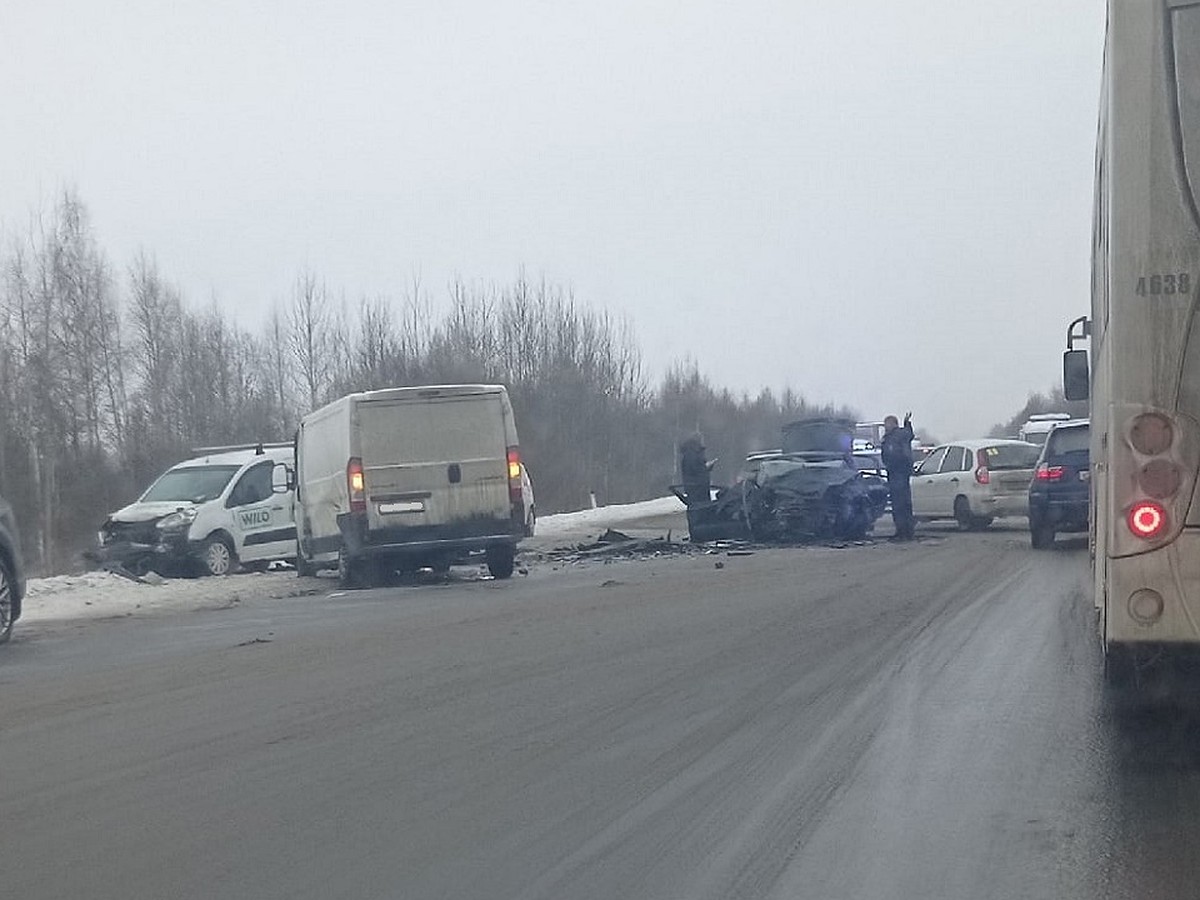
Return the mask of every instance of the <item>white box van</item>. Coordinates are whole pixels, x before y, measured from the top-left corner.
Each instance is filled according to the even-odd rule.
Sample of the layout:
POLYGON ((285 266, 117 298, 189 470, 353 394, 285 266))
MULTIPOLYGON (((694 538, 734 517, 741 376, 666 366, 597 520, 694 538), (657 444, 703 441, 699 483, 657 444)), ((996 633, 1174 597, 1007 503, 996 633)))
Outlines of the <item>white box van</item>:
POLYGON ((189 569, 212 575, 230 574, 240 563, 248 568, 264 568, 272 561, 294 558, 296 534, 292 513, 292 495, 286 486, 292 479, 294 452, 291 444, 261 444, 243 448, 212 448, 199 457, 175 465, 158 478, 137 501, 110 515, 99 531, 100 561, 121 565, 139 574, 151 569, 172 572, 189 569))
POLYGON ((295 510, 298 534, 297 568, 303 573, 336 565, 344 586, 375 585, 392 572, 427 567, 444 570, 473 551, 485 551, 488 568, 497 579, 512 575, 516 545, 526 531, 527 519, 518 436, 506 388, 496 385, 446 385, 384 389, 349 395, 303 417, 296 438, 297 476, 295 510))

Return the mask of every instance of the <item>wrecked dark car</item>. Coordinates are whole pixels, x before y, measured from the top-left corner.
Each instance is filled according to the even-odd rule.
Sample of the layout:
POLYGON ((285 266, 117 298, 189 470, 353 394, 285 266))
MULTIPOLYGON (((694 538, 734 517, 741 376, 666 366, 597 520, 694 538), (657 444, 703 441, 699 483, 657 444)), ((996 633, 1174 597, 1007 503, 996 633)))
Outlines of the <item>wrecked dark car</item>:
POLYGON ((830 418, 816 418, 785 425, 781 450, 751 454, 738 480, 730 487, 721 488, 710 502, 684 491, 676 491, 688 506, 689 533, 693 541, 740 539, 784 543, 829 540, 860 540, 868 534, 888 503, 887 483, 872 472, 860 472, 852 457, 853 421, 830 418))

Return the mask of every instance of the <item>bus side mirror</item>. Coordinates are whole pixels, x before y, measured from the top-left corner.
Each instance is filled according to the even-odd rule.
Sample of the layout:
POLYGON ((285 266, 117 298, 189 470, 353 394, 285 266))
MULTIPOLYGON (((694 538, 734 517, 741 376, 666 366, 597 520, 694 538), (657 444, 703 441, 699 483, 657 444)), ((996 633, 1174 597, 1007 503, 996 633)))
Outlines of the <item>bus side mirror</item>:
POLYGON ((1065 398, 1070 401, 1077 401, 1090 399, 1090 377, 1088 351, 1082 349, 1065 351, 1063 359, 1063 384, 1065 398))

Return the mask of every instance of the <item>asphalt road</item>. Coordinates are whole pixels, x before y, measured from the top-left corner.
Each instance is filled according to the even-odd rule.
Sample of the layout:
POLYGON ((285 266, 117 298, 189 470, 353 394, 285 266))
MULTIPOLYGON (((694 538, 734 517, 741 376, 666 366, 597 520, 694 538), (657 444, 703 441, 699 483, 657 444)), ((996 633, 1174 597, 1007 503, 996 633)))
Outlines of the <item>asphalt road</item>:
POLYGON ((1129 720, 1106 710, 1085 594, 1086 550, 1077 545, 1034 554, 1019 527, 980 535, 942 531, 916 545, 760 551, 751 556, 682 558, 556 569, 547 563, 508 583, 472 581, 276 601, 181 616, 23 630, 0 654, 0 896, 18 898, 618 898, 1193 898, 1200 894, 1200 729, 1195 712, 1167 704, 1129 720))

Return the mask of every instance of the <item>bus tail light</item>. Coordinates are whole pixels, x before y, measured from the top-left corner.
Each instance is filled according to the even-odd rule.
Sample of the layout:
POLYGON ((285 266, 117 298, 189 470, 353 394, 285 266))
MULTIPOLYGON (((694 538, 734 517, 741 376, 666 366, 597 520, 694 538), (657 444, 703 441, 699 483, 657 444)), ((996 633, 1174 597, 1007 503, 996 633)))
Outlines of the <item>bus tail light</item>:
POLYGON ((1152 498, 1159 499, 1167 499, 1173 496, 1180 490, 1183 480, 1183 476, 1179 466, 1169 459, 1157 458, 1149 462, 1138 471, 1138 482, 1143 491, 1152 498))
POLYGON ((350 458, 347 467, 347 481, 351 513, 362 513, 366 511, 365 487, 365 476, 361 458, 350 458))
POLYGON ((1145 413, 1135 417, 1131 424, 1129 440, 1136 451, 1146 456, 1158 456, 1169 451, 1174 441, 1174 430, 1171 420, 1161 413, 1145 413))
POLYGON ((1163 534, 1167 527, 1167 514, 1165 509, 1160 503, 1150 500, 1142 500, 1131 507, 1127 516, 1127 522, 1129 529, 1134 536, 1144 540, 1152 540, 1163 534))
POLYGON ((975 479, 978 484, 985 485, 990 484, 990 473, 987 464, 986 452, 982 449, 977 451, 977 467, 974 474, 975 479))

